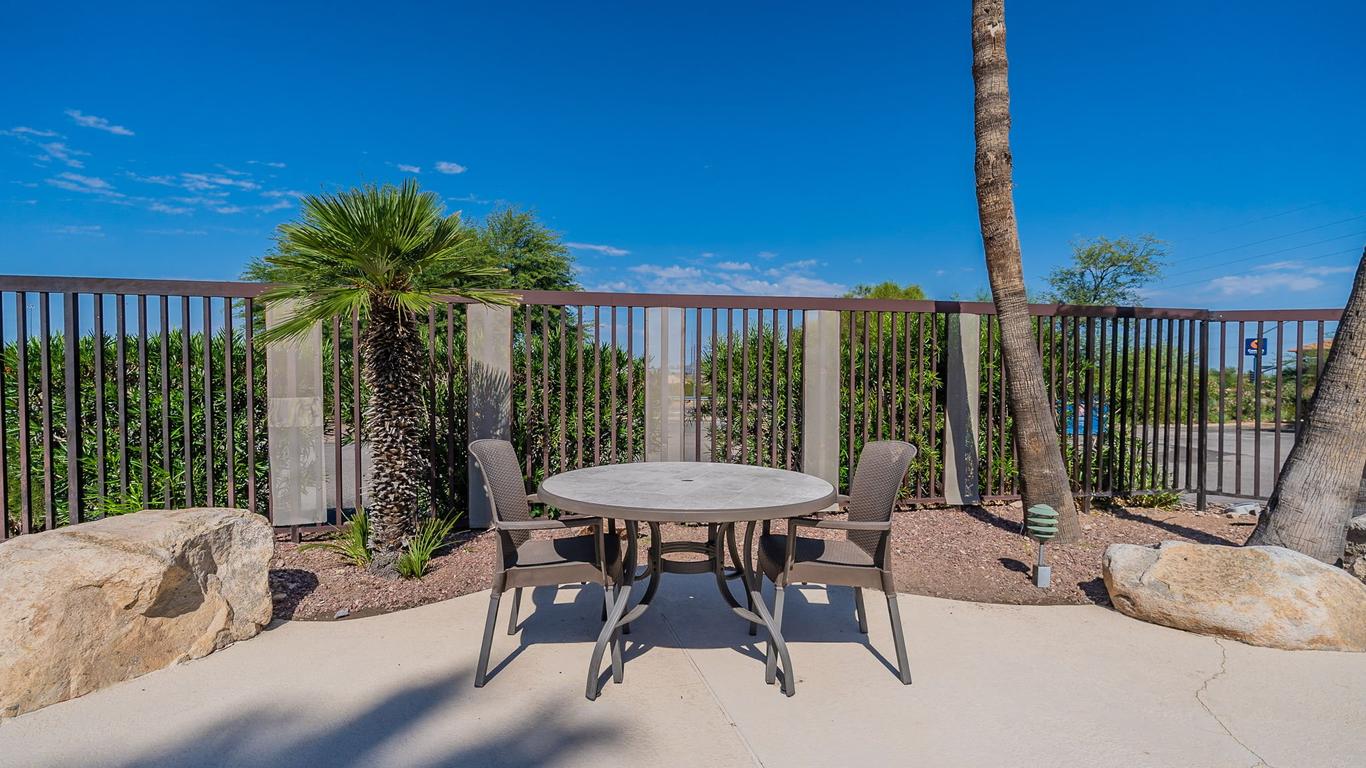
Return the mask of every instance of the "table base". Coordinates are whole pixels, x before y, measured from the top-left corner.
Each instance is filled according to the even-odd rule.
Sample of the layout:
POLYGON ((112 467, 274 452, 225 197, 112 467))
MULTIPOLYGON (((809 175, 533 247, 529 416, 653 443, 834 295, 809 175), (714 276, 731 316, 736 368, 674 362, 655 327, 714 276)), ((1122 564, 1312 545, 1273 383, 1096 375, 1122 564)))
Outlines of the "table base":
MULTIPOLYGON (((786 645, 776 621, 764 603, 760 589, 762 581, 750 559, 756 522, 747 522, 744 548, 745 558, 741 558, 735 536, 734 523, 708 524, 708 542, 681 541, 663 542, 659 523, 650 523, 651 541, 644 569, 637 575, 635 559, 639 523, 627 521, 627 541, 623 583, 608 593, 608 615, 593 649, 586 689, 586 697, 593 701, 599 692, 598 681, 603 655, 611 645, 614 682, 621 683, 623 675, 620 653, 619 633, 629 633, 629 625, 646 612, 656 592, 663 573, 698 574, 713 572, 720 593, 734 613, 749 623, 749 635, 756 635, 758 625, 764 625, 770 647, 769 658, 777 657, 783 671, 782 690, 788 696, 795 695, 795 677, 786 645), (744 606, 733 595, 728 581, 737 578, 741 580, 748 597, 744 606), (650 579, 638 603, 627 610, 638 578, 650 579), (665 555, 682 553, 706 555, 706 560, 688 561, 669 560, 665 555), (725 555, 727 548, 736 567, 729 569, 725 568, 725 555)), ((773 676, 766 667, 766 682, 773 682, 773 676)))

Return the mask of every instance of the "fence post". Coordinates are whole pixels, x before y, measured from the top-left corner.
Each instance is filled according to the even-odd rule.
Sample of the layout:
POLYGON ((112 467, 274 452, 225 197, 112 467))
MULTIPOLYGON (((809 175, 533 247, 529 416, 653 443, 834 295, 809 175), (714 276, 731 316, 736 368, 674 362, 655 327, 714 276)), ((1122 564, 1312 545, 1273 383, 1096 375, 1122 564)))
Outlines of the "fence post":
POLYGON ((1207 509, 1208 417, 1208 383, 1210 372, 1208 367, 1209 337, 1209 325, 1210 319, 1208 315, 1200 323, 1199 337, 1200 351, 1199 365, 1200 377, 1198 391, 1198 419, 1197 454, 1198 452, 1196 507, 1200 512, 1207 509))
MULTIPOLYGON (((68 517, 70 523, 78 523, 82 521, 81 498, 81 440, 79 384, 81 378, 79 368, 79 303, 77 294, 69 292, 64 295, 64 372, 67 443, 68 517)), ((4 520, 0 519, 0 525, 4 525, 4 520)))
POLYGON ((683 336, 685 318, 682 308, 652 307, 645 310, 644 386, 645 390, 644 461, 688 461, 684 424, 684 391, 686 340, 683 336))
MULTIPOLYGON (((293 340, 273 343, 266 347, 269 465, 272 521, 275 526, 294 526, 320 523, 326 520, 326 493, 324 452, 322 348, 321 323, 315 323, 306 335, 293 340)), ((289 301, 267 304, 265 311, 266 328, 271 328, 293 316, 295 303, 289 301)), ((204 342, 206 349, 211 340, 206 336, 204 342)))
POLYGON ((980 379, 980 316, 972 314, 953 314, 948 317, 947 342, 944 450, 943 461, 943 484, 947 504, 970 505, 980 503, 979 478, 979 461, 977 439, 979 423, 980 379))
POLYGON ((840 382, 841 378, 840 355, 840 312, 828 310, 807 310, 803 315, 802 402, 801 468, 804 473, 820 477, 840 489, 840 382))
MULTIPOLYGON (((466 305, 467 319, 468 392, 467 421, 470 441, 487 438, 510 440, 512 415, 512 308, 474 303, 466 305)), ((471 528, 487 528, 491 522, 491 505, 484 489, 483 479, 472 456, 467 459, 468 494, 469 504, 467 521, 471 528)))

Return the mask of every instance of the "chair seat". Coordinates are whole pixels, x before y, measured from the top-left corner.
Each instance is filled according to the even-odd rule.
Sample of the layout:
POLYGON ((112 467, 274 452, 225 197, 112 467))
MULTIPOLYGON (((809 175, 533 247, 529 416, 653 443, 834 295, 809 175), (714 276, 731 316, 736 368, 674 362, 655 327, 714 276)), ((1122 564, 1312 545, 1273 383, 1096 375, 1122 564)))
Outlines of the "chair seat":
MULTIPOLYGON (((531 539, 517 547, 514 567, 528 567, 562 565, 573 563, 581 563, 597 566, 595 535, 574 536, 548 539, 531 539)), ((617 537, 609 535, 604 537, 604 554, 609 565, 618 564, 621 559, 621 547, 617 537)))
MULTIPOLYGON (((846 539, 822 539, 797 536, 794 553, 794 563, 817 563, 823 565, 832 565, 856 567, 874 567, 873 558, 861 548, 846 539)), ((780 569, 786 558, 787 536, 780 534, 761 535, 759 542, 761 557, 780 569)))

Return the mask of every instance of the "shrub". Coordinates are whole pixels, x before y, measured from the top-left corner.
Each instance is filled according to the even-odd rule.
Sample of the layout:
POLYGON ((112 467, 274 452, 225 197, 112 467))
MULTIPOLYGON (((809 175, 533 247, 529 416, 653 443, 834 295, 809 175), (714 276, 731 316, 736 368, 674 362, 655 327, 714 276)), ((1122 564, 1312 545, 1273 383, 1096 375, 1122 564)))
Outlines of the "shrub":
POLYGON ((443 520, 435 517, 429 518, 423 522, 415 536, 408 541, 407 548, 400 556, 396 564, 397 572, 405 578, 420 579, 426 574, 429 563, 434 554, 445 545, 445 541, 453 529, 460 516, 458 514, 443 520))
POLYGON ((371 552, 368 545, 369 537, 369 525, 364 511, 357 511, 350 519, 350 526, 338 526, 326 540, 301 544, 300 551, 321 550, 332 552, 338 555, 349 564, 359 567, 367 566, 371 560, 371 552))

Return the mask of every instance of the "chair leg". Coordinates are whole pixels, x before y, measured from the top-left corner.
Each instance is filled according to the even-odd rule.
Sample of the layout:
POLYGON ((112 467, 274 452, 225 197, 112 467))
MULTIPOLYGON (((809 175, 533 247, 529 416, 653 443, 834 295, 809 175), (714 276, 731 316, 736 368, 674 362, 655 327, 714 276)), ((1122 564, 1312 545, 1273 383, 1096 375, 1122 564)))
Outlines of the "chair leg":
MULTIPOLYGON (((623 655, 624 641, 622 638, 622 629, 614 632, 611 642, 611 661, 613 678, 613 682, 617 684, 622 683, 624 678, 623 655)), ((624 600, 624 596, 618 590, 616 600, 624 600)))
POLYGON ((520 603, 522 595, 522 587, 515 588, 507 630, 507 635, 515 635, 518 627, 518 619, 520 603))
POLYGON ((855 606, 859 632, 863 634, 868 634, 867 614, 864 599, 863 588, 855 587, 855 606))
POLYGON ((486 620, 474 684, 477 689, 483 687, 486 681, 488 665, 494 631, 497 620, 501 592, 498 588, 491 592, 486 620))
POLYGON ((886 592, 889 613, 898 663, 899 676, 903 684, 908 685, 912 683, 908 661, 903 628, 899 612, 898 601, 896 592, 886 592))
MULTIPOLYGON (((777 655, 776 645, 770 636, 767 645, 767 653, 765 673, 765 684, 773 684, 776 679, 777 655)), ((786 587, 775 584, 775 606, 773 614, 773 624, 781 632, 786 587)), ((784 670, 785 676, 792 673, 788 670, 784 670)))
MULTIPOLYGON (((763 589, 764 575, 761 569, 754 576, 756 589, 748 591, 747 608, 752 614, 755 610, 753 595, 756 591, 761 594, 763 589)), ((750 621, 748 630, 749 636, 757 636, 758 623, 750 621)))

